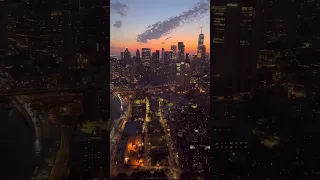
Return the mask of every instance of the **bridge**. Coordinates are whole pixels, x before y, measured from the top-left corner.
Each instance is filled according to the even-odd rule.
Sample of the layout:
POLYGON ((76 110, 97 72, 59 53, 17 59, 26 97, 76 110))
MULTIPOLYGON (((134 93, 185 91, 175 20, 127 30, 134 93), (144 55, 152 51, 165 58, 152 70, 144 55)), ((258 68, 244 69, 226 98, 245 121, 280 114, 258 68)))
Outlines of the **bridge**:
MULTIPOLYGON (((24 88, 26 89, 10 90, 5 92, 1 92, 0 95, 1 96, 10 96, 29 95, 39 94, 54 93, 65 93, 69 92, 74 93, 80 93, 84 92, 84 90, 92 88, 90 86, 80 85, 81 86, 69 87, 64 87, 50 88, 46 88, 40 89, 42 88, 37 89, 31 88, 30 89, 24 88)), ((93 88, 108 88, 111 86, 107 84, 98 84, 96 85, 92 85, 93 88)))
POLYGON ((124 89, 118 88, 120 89, 115 88, 111 89, 111 93, 114 93, 125 95, 127 94, 128 95, 136 93, 138 91, 145 91, 150 93, 151 92, 158 92, 160 90, 164 90, 175 86, 172 84, 163 84, 165 85, 149 86, 144 87, 129 89, 124 89))
MULTIPOLYGON (((29 95, 39 94, 56 93, 81 93, 85 91, 85 90, 89 88, 90 90, 90 86, 88 86, 80 85, 82 86, 70 87, 53 88, 49 89, 22 89, 9 91, 0 93, 0 96, 10 96, 29 95)), ((124 96, 129 95, 136 93, 136 91, 145 90, 148 92, 154 92, 172 87, 175 85, 169 84, 154 86, 147 86, 143 88, 123 89, 117 89, 112 86, 108 84, 98 84, 96 85, 92 85, 93 88, 110 88, 110 93, 117 93, 124 96)))

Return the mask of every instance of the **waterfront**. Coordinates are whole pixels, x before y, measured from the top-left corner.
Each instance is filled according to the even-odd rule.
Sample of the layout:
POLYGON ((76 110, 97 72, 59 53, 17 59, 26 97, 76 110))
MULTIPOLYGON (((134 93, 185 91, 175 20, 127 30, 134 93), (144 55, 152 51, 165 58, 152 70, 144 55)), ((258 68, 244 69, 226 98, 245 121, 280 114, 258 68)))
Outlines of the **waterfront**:
POLYGON ((22 177, 29 177, 32 173, 35 161, 34 145, 35 139, 35 134, 34 129, 30 128, 27 123, 21 115, 16 110, 12 109, 11 113, 9 108, 1 108, 0 110, 1 128, 0 132, 1 132, 2 141, 6 146, 3 148, 1 148, 1 164, 6 167, 6 172, 1 173, 3 179, 11 179, 16 180, 25 179, 22 177))
POLYGON ((121 115, 121 103, 117 97, 110 95, 110 118, 111 124, 112 124, 114 120, 118 119, 121 115))

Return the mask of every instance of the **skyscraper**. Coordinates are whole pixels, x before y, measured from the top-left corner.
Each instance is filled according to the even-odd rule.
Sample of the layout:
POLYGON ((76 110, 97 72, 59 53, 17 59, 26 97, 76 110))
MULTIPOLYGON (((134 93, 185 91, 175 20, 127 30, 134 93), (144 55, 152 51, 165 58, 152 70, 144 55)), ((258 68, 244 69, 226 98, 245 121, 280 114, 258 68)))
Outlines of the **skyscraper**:
POLYGON ((136 54, 135 63, 134 61, 135 66, 142 64, 141 63, 140 53, 139 49, 136 50, 136 54))
POLYGON ((151 49, 149 48, 142 48, 142 56, 141 60, 144 67, 150 66, 151 56, 151 49))
POLYGON ((195 63, 194 61, 195 72, 193 73, 197 74, 201 74, 204 73, 204 67, 206 52, 206 48, 204 44, 204 34, 202 32, 202 27, 201 29, 201 33, 199 34, 198 41, 197 57, 195 63))
POLYGON ((179 62, 183 62, 184 60, 185 46, 183 43, 184 42, 178 42, 178 58, 179 62))
POLYGON ((172 59, 172 60, 176 61, 177 59, 177 45, 171 45, 172 59))
POLYGON ((178 42, 178 55, 176 63, 176 71, 175 84, 177 89, 182 90, 187 90, 189 87, 189 82, 188 84, 189 78, 189 74, 190 64, 185 62, 185 44, 184 46, 183 42, 178 42))
POLYGON ((204 41, 204 34, 202 32, 202 27, 201 29, 201 33, 199 34, 198 43, 197 57, 200 58, 202 57, 202 49, 204 41))
POLYGON ((164 48, 162 48, 161 53, 161 59, 163 63, 164 60, 164 48))
POLYGON ((140 59, 140 52, 138 48, 136 51, 136 58, 139 59, 140 59))
POLYGON ((128 49, 127 46, 124 52, 124 60, 126 65, 132 64, 131 63, 131 54, 128 49))
POLYGON ((158 50, 156 50, 156 56, 157 62, 160 58, 160 51, 158 50))
MULTIPOLYGON (((218 1, 213 4, 212 18, 213 16, 213 35, 212 46, 214 50, 212 62, 212 75, 224 79, 223 87, 215 88, 231 93, 245 92, 250 91, 251 87, 252 72, 254 65, 255 55, 258 55, 258 49, 254 44, 254 27, 255 15, 252 3, 228 4, 223 1, 218 1)), ((219 84, 211 84, 214 86, 219 84)))

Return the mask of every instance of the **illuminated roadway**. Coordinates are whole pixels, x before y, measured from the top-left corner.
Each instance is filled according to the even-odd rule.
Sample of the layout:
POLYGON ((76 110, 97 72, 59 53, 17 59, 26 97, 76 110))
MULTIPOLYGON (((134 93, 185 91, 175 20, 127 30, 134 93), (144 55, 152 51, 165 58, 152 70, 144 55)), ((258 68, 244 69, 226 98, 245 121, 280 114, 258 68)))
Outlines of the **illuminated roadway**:
POLYGON ((168 126, 165 119, 163 119, 163 117, 161 107, 162 103, 160 103, 164 100, 160 99, 159 102, 160 121, 160 122, 164 130, 165 134, 165 138, 168 145, 169 157, 169 162, 170 168, 169 168, 174 176, 175 177, 179 177, 181 170, 179 168, 178 161, 179 163, 178 158, 175 152, 173 152, 173 148, 172 141, 170 134, 170 132, 168 132, 169 127, 168 126))
POLYGON ((119 143, 121 139, 123 131, 125 127, 126 122, 128 121, 131 116, 132 110, 132 105, 130 101, 129 104, 129 105, 125 114, 126 115, 123 115, 118 119, 113 122, 111 127, 110 134, 110 173, 111 177, 116 176, 117 174, 116 156, 117 154, 117 146, 119 143))

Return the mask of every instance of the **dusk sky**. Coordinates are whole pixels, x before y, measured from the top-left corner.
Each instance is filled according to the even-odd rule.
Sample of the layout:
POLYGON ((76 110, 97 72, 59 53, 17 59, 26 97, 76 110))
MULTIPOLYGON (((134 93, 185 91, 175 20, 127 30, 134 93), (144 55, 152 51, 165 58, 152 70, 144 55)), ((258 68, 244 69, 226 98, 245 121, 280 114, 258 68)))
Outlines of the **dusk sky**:
POLYGON ((184 42, 187 53, 196 53, 198 36, 201 30, 200 27, 203 26, 203 31, 205 38, 204 43, 207 47, 207 51, 210 47, 210 26, 209 5, 207 0, 163 0, 159 1, 151 0, 111 0, 111 9, 110 26, 111 30, 110 51, 111 55, 119 55, 127 46, 132 55, 135 55, 136 49, 147 48, 151 48, 152 53, 156 50, 161 50, 162 46, 166 50, 170 50, 170 45, 177 45, 178 42, 184 42), (168 37, 169 39, 165 41, 168 37))

